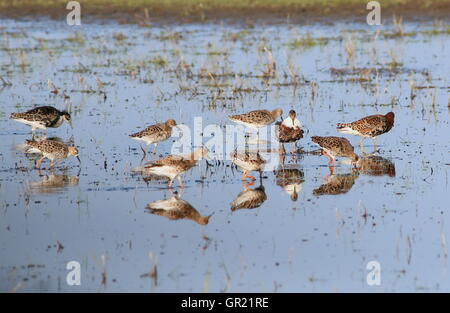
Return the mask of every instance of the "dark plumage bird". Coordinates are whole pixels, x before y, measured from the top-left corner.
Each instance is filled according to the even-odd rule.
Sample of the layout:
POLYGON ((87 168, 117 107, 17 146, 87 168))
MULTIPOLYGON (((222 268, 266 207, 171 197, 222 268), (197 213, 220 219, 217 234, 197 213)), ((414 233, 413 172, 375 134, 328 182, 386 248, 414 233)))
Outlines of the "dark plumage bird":
POLYGON ((66 111, 60 111, 54 107, 48 106, 42 106, 30 110, 26 112, 18 113, 12 113, 10 118, 16 121, 23 123, 32 127, 33 135, 36 129, 41 129, 45 130, 48 128, 59 128, 65 120, 71 125, 71 115, 66 111))
POLYGON ((375 150, 376 148, 376 137, 385 133, 391 130, 394 125, 395 114, 392 112, 390 112, 385 115, 371 115, 350 123, 337 123, 337 131, 346 134, 350 134, 359 136, 363 137, 359 144, 360 146, 366 137, 372 138, 374 145, 375 150))
POLYGON ((296 112, 293 110, 291 110, 288 117, 280 123, 280 122, 276 123, 277 127, 276 128, 276 136, 280 144, 280 153, 284 153, 284 148, 283 143, 292 143, 292 155, 294 152, 295 142, 303 138, 303 134, 304 132, 301 127, 302 127, 300 123, 296 118, 296 112))

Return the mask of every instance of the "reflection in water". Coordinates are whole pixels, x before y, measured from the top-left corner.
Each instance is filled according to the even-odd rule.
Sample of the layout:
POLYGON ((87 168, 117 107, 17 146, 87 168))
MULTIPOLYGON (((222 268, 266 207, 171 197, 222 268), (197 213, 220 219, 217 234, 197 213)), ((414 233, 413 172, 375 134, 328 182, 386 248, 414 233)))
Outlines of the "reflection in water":
POLYGON ((330 167, 330 175, 324 176, 324 183, 319 187, 313 190, 313 195, 319 196, 322 195, 335 195, 347 193, 353 186, 357 177, 358 177, 359 173, 353 169, 353 173, 341 174, 334 174, 333 167, 330 167))
POLYGON ((266 161, 260 156, 259 152, 253 153, 255 152, 247 152, 249 151, 239 152, 236 151, 231 154, 232 162, 238 166, 243 172, 242 178, 243 182, 246 178, 251 178, 253 181, 256 178, 247 174, 252 171, 259 171, 261 176, 261 170, 263 172, 266 161))
POLYGON ((394 163, 389 160, 379 156, 367 156, 365 157, 361 157, 358 162, 357 166, 360 173, 363 174, 373 176, 380 176, 387 175, 391 177, 395 177, 396 173, 395 171, 395 167, 394 163))
POLYGON ((58 192, 61 188, 65 188, 73 186, 77 186, 79 182, 79 175, 74 176, 70 176, 65 174, 55 174, 52 172, 48 175, 41 175, 41 180, 37 181, 28 182, 27 186, 31 193, 53 193, 58 192))
POLYGON ((179 195, 173 195, 170 199, 151 202, 147 204, 146 209, 150 211, 150 213, 161 216, 165 217, 172 220, 187 219, 194 221, 200 225, 204 225, 208 224, 211 215, 207 216, 201 216, 199 212, 189 203, 186 201, 181 199, 179 195))
POLYGON ((252 189, 248 187, 254 184, 252 183, 247 184, 243 183, 244 191, 240 192, 234 201, 231 202, 231 210, 234 211, 240 209, 253 209, 258 207, 267 200, 267 195, 266 195, 264 186, 261 183, 259 187, 252 189))
POLYGON ((298 197, 298 193, 301 191, 304 180, 304 174, 302 170, 296 169, 282 169, 275 172, 276 184, 281 187, 285 190, 285 192, 289 194, 292 201, 297 201, 298 197))

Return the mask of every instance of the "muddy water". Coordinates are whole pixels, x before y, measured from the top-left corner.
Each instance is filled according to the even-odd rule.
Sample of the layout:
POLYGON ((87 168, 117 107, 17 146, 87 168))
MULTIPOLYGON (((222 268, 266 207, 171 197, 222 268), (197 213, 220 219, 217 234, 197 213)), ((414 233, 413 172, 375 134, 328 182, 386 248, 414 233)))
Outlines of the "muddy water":
MULTIPOLYGON (((112 23, 86 24, 74 29, 58 22, 1 20, 0 76, 13 85, 0 89, 0 290, 5 291, 177 291, 283 292, 308 291, 448 291, 450 287, 448 270, 449 210, 449 62, 450 48, 448 32, 430 32, 446 28, 429 23, 404 25, 409 36, 384 38, 395 29, 389 24, 376 29, 360 24, 256 26, 250 29, 239 26, 194 25, 146 28, 112 23), (287 155, 282 165, 275 152, 263 155, 275 162, 251 187, 241 183, 241 173, 228 162, 204 161, 183 176, 184 189, 172 199, 188 206, 191 218, 173 220, 146 210, 147 204, 172 197, 165 180, 154 180, 131 171, 141 164, 142 154, 139 144, 126 136, 153 123, 171 118, 193 130, 195 118, 202 118, 203 127, 214 123, 223 128, 229 123, 226 116, 255 109, 295 109, 307 133, 297 146, 306 152, 317 149, 310 141, 311 135, 335 135, 335 123, 354 120, 369 114, 395 112, 396 120, 392 132, 379 137, 377 155, 365 158, 365 166, 359 172, 340 162, 330 174, 326 157, 310 154, 287 155), (49 171, 47 161, 40 172, 33 168, 36 157, 24 154, 22 145, 32 135, 27 127, 8 119, 11 112, 27 110, 37 105, 50 105, 72 111, 73 130, 66 124, 47 133, 79 147, 82 164, 70 158, 49 171), (81 286, 68 286, 66 264, 72 260, 81 264, 81 286), (371 286, 367 282, 369 261, 380 262, 381 286, 371 286), (255 197, 256 208, 246 209, 241 197, 255 197), (276 77, 261 77, 274 61, 276 77), (50 79, 60 91, 57 95, 50 93, 46 82, 50 79), (199 225, 198 216, 210 216, 208 225, 199 225), (294 38, 308 38, 309 34, 313 44, 300 43, 294 38), (361 73, 373 67, 371 74, 361 73)), ((168 155, 177 137, 158 145, 158 154, 168 155)), ((370 153, 373 144, 367 139, 362 149, 370 153)), ((355 146, 360 138, 346 136, 355 146)))

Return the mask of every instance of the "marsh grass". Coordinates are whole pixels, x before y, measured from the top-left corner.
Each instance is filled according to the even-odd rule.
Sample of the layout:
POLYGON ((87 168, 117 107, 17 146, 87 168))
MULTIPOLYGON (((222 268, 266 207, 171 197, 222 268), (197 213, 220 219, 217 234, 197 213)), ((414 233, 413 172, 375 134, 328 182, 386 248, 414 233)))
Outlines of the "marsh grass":
MULTIPOLYGON (((226 1, 220 0, 136 0, 132 1, 114 0, 79 0, 84 14, 109 16, 122 18, 127 17, 128 21, 135 22, 142 26, 152 26, 153 20, 161 17, 182 18, 199 21, 206 21, 214 17, 231 18, 238 18, 246 16, 280 16, 284 17, 289 16, 289 21, 299 15, 310 14, 320 16, 340 15, 353 16, 357 13, 366 13, 367 0, 230 0, 226 1)), ((65 7, 67 0, 24 0, 18 1, 0 0, 0 12, 7 15, 46 15, 62 17, 66 15, 65 7)), ((403 13, 407 12, 414 13, 420 12, 423 14, 433 10, 440 13, 450 10, 449 0, 391 0, 382 2, 384 12, 403 13)))

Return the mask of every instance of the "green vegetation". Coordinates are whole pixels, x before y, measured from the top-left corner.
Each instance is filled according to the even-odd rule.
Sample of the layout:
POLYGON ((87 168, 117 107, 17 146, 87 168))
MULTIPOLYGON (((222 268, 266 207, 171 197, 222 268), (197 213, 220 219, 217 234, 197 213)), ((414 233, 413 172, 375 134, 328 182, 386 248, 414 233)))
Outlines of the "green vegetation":
MULTIPOLYGON (((285 17, 315 15, 325 16, 330 15, 353 15, 358 13, 367 14, 366 8, 367 0, 226 0, 145 0, 79 0, 82 8, 82 14, 110 17, 117 17, 134 21, 143 24, 150 25, 149 20, 170 17, 185 20, 207 20, 213 18, 227 18, 277 16, 285 17)), ((0 0, 0 11, 2 15, 11 16, 38 15, 48 15, 56 17, 64 17, 67 13, 66 7, 68 0, 0 0)), ((382 2, 383 12, 390 14, 394 13, 405 14, 409 11, 412 15, 418 12, 422 15, 433 12, 442 15, 450 11, 450 2, 446 0, 391 0, 382 2)))

